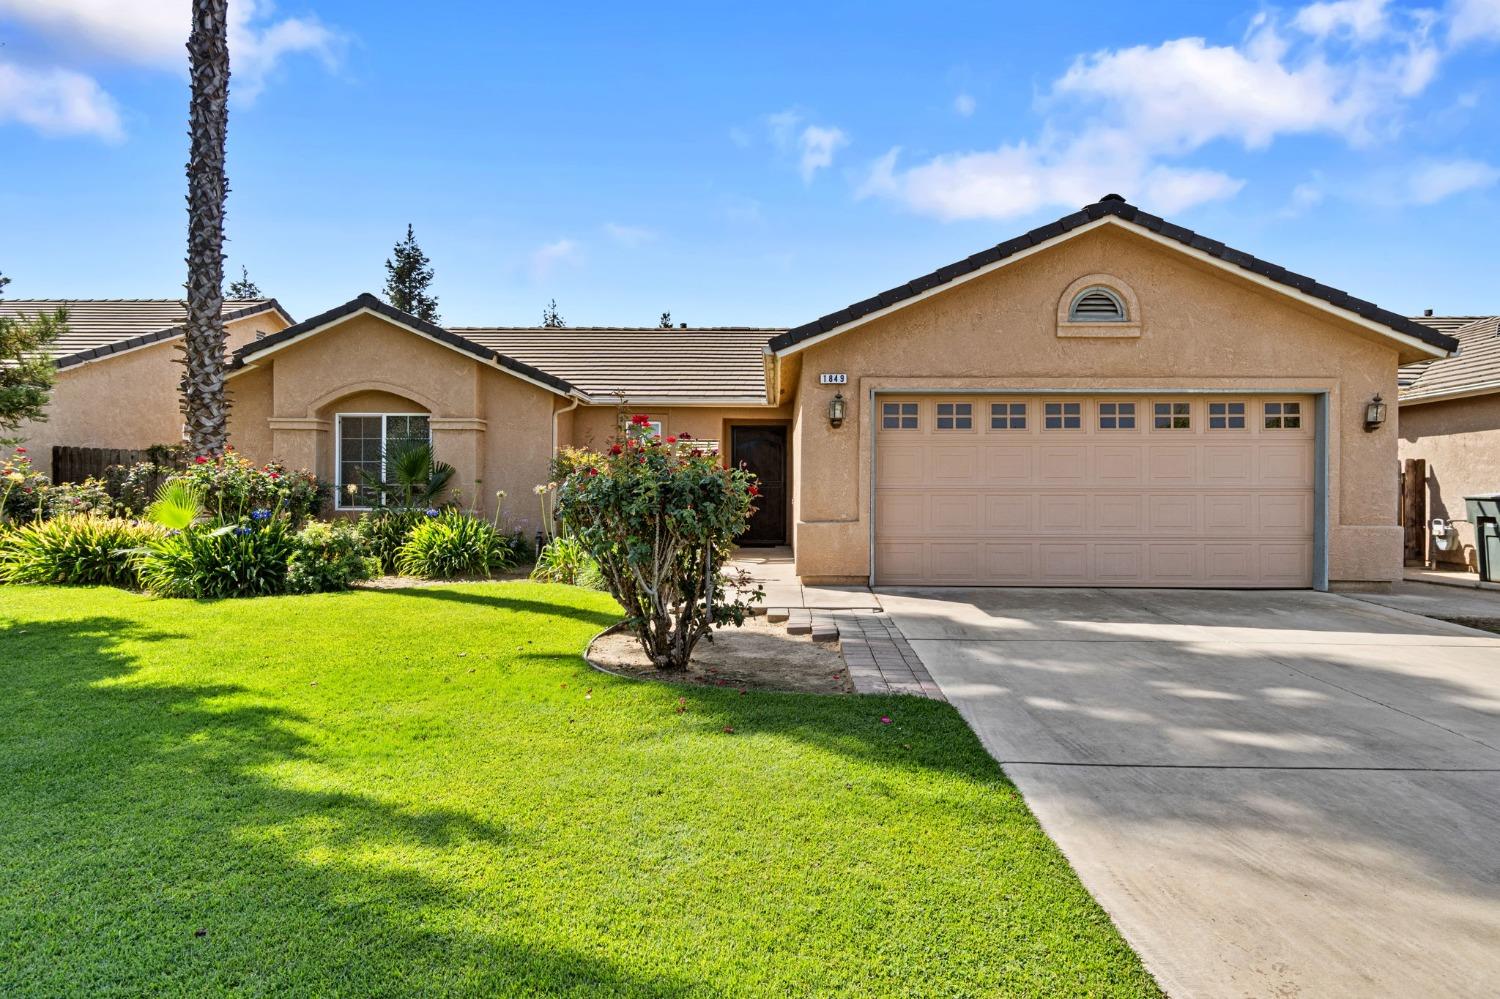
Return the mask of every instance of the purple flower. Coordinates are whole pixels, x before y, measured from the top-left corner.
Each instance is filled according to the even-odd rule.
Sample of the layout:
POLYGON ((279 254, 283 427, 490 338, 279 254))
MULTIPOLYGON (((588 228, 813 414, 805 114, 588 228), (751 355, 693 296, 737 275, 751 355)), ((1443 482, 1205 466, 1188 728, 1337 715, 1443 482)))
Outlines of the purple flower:
POLYGON ((263 521, 271 517, 271 510, 261 508, 251 511, 251 518, 256 521, 263 521))
POLYGON ((237 535, 247 535, 251 533, 251 528, 247 526, 242 525, 236 527, 233 532, 237 535))
POLYGON ((440 511, 436 508, 428 508, 425 512, 426 516, 433 518, 440 516, 440 511))

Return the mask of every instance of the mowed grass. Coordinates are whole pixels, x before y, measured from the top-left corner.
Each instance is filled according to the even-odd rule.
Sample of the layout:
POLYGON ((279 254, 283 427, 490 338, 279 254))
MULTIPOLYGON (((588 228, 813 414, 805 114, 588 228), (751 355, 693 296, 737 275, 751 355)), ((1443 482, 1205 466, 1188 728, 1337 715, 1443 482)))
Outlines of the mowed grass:
POLYGON ((511 583, 222 602, 165 601, 109 589, 0 588, 0 994, 13 995, 907 995, 1158 995, 1152 981, 957 714, 946 705, 913 699, 762 694, 625 681, 592 671, 579 657, 590 636, 618 619, 611 599, 585 590, 511 583))

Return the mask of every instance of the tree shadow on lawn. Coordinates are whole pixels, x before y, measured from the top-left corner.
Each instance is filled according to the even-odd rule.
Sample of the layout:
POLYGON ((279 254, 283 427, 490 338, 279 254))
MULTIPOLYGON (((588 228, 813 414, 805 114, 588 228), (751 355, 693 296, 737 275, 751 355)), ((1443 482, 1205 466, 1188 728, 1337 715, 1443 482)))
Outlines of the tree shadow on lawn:
POLYGON ((246 686, 230 682, 200 684, 141 678, 153 644, 185 637, 146 630, 127 618, 99 617, 0 628, 0 747, 11 775, 0 786, 0 994, 215 992, 387 994, 457 991, 491 994, 541 988, 579 994, 686 995, 694 985, 664 970, 637 976, 604 959, 554 944, 524 941, 497 925, 519 907, 485 912, 437 862, 423 869, 435 850, 449 854, 475 841, 505 849, 517 834, 453 809, 399 807, 366 793, 299 789, 277 768, 320 759, 315 724, 246 686), (143 655, 120 651, 126 643, 146 643, 143 655))
MULTIPOLYGON (((358 592, 376 594, 388 597, 411 597, 467 604, 488 609, 568 618, 596 625, 602 630, 618 622, 622 616, 621 612, 593 611, 564 604, 520 598, 505 595, 506 586, 488 585, 484 591, 436 586, 413 587, 397 589, 363 590, 358 592)), ((545 585, 519 582, 515 585, 545 585)))

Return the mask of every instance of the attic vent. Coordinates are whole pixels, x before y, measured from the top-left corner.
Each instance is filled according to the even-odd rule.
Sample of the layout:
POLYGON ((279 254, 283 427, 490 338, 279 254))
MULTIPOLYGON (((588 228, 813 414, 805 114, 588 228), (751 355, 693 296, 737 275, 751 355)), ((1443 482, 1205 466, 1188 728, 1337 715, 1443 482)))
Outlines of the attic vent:
POLYGON ((1121 298, 1108 289, 1100 287, 1090 287, 1079 293, 1072 302, 1069 313, 1069 321, 1085 323, 1102 322, 1124 322, 1129 318, 1121 298))

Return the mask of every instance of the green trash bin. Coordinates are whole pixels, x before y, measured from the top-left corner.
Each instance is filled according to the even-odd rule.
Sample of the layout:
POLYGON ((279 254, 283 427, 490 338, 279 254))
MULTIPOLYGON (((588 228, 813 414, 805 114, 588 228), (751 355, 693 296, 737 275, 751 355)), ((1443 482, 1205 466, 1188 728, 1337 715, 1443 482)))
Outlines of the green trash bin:
POLYGON ((1500 493, 1465 496, 1468 518, 1474 526, 1476 553, 1480 578, 1484 581, 1500 582, 1500 493))

